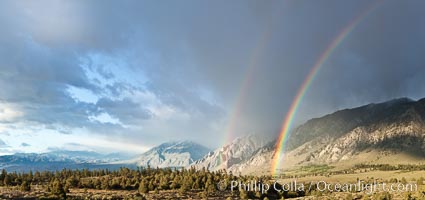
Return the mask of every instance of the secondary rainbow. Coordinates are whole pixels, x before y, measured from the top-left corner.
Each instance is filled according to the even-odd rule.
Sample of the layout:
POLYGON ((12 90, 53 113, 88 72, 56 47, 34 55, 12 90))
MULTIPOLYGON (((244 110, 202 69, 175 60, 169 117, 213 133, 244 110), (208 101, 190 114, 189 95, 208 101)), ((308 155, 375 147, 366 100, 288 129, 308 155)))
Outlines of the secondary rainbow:
POLYGON ((371 12, 377 7, 378 3, 375 3, 363 12, 357 17, 348 24, 327 47, 323 53, 319 57, 307 75, 292 102, 283 122, 281 130, 277 142, 274 156, 272 160, 271 169, 272 175, 276 175, 282 159, 283 155, 283 151, 296 114, 300 104, 302 100, 310 86, 317 74, 319 70, 332 54, 335 50, 343 41, 367 15, 371 12))
MULTIPOLYGON (((230 114, 225 130, 225 135, 224 140, 221 145, 221 147, 224 147, 230 143, 234 139, 235 135, 234 133, 237 127, 240 117, 242 110, 242 108, 245 103, 246 97, 250 87, 253 81, 255 73, 258 67, 258 60, 260 59, 261 53, 267 45, 267 40, 268 41, 272 33, 271 28, 267 28, 261 35, 253 52, 248 63, 248 66, 243 79, 241 83, 240 89, 235 101, 232 112, 230 114)), ((227 161, 226 155, 221 154, 219 157, 219 165, 225 164, 226 159, 227 161)))
POLYGON ((248 93, 250 88, 254 81, 256 73, 260 66, 259 67, 258 63, 261 58, 262 54, 269 43, 271 37, 273 33, 273 26, 274 20, 279 19, 280 12, 274 12, 270 20, 266 25, 264 30, 261 34, 257 41, 252 53, 247 64, 247 68, 244 75, 240 86, 239 93, 236 97, 235 101, 229 116, 228 122, 225 129, 225 135, 224 140, 222 146, 227 144, 233 140, 235 136, 234 132, 237 127, 243 107, 247 98, 248 93))

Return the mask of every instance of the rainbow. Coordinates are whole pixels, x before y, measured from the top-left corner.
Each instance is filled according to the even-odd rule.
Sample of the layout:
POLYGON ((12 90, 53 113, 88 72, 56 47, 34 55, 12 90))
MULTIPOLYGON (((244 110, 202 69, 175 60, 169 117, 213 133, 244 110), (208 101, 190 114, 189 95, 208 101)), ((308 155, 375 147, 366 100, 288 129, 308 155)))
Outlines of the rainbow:
POLYGON ((272 160, 271 169, 272 175, 277 175, 277 170, 280 166, 283 156, 283 151, 287 141, 289 133, 291 129, 292 124, 300 104, 311 84, 315 78, 319 70, 329 58, 335 50, 344 40, 355 28, 358 24, 376 8, 378 4, 378 2, 371 6, 363 12, 357 17, 348 24, 326 48, 315 63, 304 80, 295 96, 287 113, 283 122, 281 130, 277 142, 274 156, 272 160))
MULTIPOLYGON (((272 33, 271 29, 267 28, 261 35, 257 43, 255 50, 250 57, 248 64, 247 70, 245 72, 240 88, 239 93, 236 97, 236 100, 233 106, 232 105, 233 109, 230 115, 227 125, 225 129, 225 135, 224 140, 221 146, 222 147, 229 144, 235 137, 235 133, 242 110, 242 108, 245 103, 246 97, 250 87, 254 79, 255 72, 257 71, 258 65, 258 60, 260 59, 261 53, 267 45, 267 41, 268 41, 272 33)), ((222 164, 228 159, 224 157, 226 155, 220 155, 219 159, 219 163, 222 164)))
POLYGON ((266 25, 266 27, 259 37, 254 49, 249 58, 248 64, 241 83, 240 86, 239 92, 232 107, 233 108, 229 116, 225 130, 225 135, 224 140, 222 146, 227 144, 233 140, 235 136, 234 133, 238 124, 238 119, 240 119, 240 115, 247 96, 250 88, 255 78, 255 75, 259 67, 258 62, 261 56, 268 44, 273 33, 272 24, 273 26, 273 19, 279 19, 278 15, 282 13, 272 13, 274 14, 270 21, 266 25))
MULTIPOLYGON (((255 75, 259 67, 258 62, 262 54, 261 54, 267 46, 273 32, 272 26, 274 21, 272 19, 278 19, 280 12, 275 12, 271 18, 271 19, 266 25, 267 28, 262 32, 257 42, 256 43, 256 47, 249 58, 248 64, 240 86, 239 94, 237 95, 228 119, 227 124, 225 130, 225 135, 224 140, 220 146, 223 147, 231 142, 235 137, 235 133, 242 110, 244 104, 250 87, 255 78, 255 75)), ((219 163, 223 164, 226 159, 222 154, 219 158, 219 163)))

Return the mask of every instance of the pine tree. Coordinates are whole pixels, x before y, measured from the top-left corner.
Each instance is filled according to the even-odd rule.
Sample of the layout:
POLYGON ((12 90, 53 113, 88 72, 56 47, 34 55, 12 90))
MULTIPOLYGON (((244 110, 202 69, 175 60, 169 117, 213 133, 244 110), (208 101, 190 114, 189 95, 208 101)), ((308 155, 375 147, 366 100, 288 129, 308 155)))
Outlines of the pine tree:
POLYGON ((102 189, 106 190, 110 188, 109 181, 107 178, 102 178, 101 181, 101 189, 102 189))
POLYGON ((6 174, 5 179, 4 177, 3 185, 6 186, 10 186, 12 182, 10 177, 8 177, 10 176, 6 174))
POLYGON ((5 169, 2 169, 2 171, 0 175, 0 186, 3 186, 4 184, 4 180, 7 175, 7 173, 5 169))
POLYGON ((20 187, 20 190, 23 191, 30 191, 31 190, 31 186, 30 186, 29 182, 25 181, 23 181, 20 187))
POLYGON ((63 199, 66 199, 66 193, 61 182, 57 179, 55 179, 51 185, 51 192, 52 194, 57 196, 63 199))
POLYGON ((165 176, 161 178, 160 181, 160 189, 165 190, 169 189, 169 187, 167 177, 165 177, 165 176))
POLYGON ((139 183, 139 187, 138 189, 139 193, 148 193, 149 191, 148 185, 147 184, 145 180, 144 179, 139 183))
POLYGON ((153 183, 153 181, 152 179, 149 183, 148 187, 149 191, 152 191, 156 189, 153 183))
POLYGON ((209 194, 213 193, 216 189, 213 184, 210 184, 207 189, 207 191, 209 194))
POLYGON ((187 182, 183 182, 183 183, 180 188, 179 191, 180 194, 183 194, 189 190, 189 186, 188 186, 187 182))

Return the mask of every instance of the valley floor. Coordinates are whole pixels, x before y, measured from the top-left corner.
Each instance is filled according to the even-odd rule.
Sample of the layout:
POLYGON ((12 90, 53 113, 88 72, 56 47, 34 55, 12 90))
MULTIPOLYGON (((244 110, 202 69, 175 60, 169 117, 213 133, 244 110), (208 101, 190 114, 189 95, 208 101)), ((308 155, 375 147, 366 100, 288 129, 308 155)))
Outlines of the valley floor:
MULTIPOLYGON (((385 192, 381 191, 370 193, 368 191, 356 192, 331 192, 327 191, 321 192, 312 192, 303 197, 285 198, 288 199, 313 200, 338 199, 425 199, 425 186, 421 181, 421 177, 425 177, 425 171, 403 171, 397 170, 395 171, 372 171, 349 174, 341 174, 325 176, 318 176, 310 175, 302 177, 279 179, 278 182, 283 184, 292 182, 295 180, 299 183, 325 182, 331 184, 336 184, 353 183, 359 180, 369 181, 373 179, 389 184, 395 180, 399 183, 404 182, 407 184, 415 184, 418 186, 412 191, 399 191, 385 192)), ((228 191, 221 192, 217 191, 205 197, 202 191, 189 191, 183 194, 178 191, 161 191, 157 192, 153 191, 142 195, 135 190, 107 190, 85 189, 70 189, 67 195, 67 199, 209 199, 213 200, 217 199, 241 199, 237 192, 232 193, 228 191)), ((56 199, 48 195, 49 193, 39 186, 33 186, 30 192, 21 192, 18 187, 0 187, 0 199, 56 199)))
MULTIPOLYGON (((284 177, 266 181, 263 183, 270 183, 277 182, 283 186, 289 186, 295 182, 289 192, 281 193, 287 199, 313 200, 342 199, 367 199, 372 200, 407 199, 411 200, 416 199, 425 199, 425 170, 380 170, 375 167, 365 166, 343 172, 339 171, 333 171, 327 166, 312 166, 308 168, 303 168, 289 172, 284 177), (387 191, 381 188, 370 190, 367 188, 360 191, 356 190, 344 191, 336 191, 331 187, 324 187, 324 183, 332 186, 358 183, 359 181, 368 185, 387 183, 387 191), (297 184, 304 184, 303 192, 293 192, 297 184), (403 188, 397 188, 393 191, 388 189, 388 185, 403 186, 403 188)), ((229 191, 229 184, 225 191, 220 191, 216 189, 212 192, 207 193, 203 190, 190 190, 183 192, 176 190, 157 190, 142 194, 136 189, 122 190, 108 190, 81 188, 70 188, 66 195, 67 199, 208 199, 212 200, 227 199, 263 199, 267 195, 262 195, 257 192, 251 192, 244 196, 236 188, 234 192, 229 191)), ((27 192, 23 192, 20 186, 7 186, 0 187, 0 199, 58 199, 58 197, 51 196, 51 192, 47 192, 47 185, 31 185, 31 189, 27 192)), ((259 179, 255 176, 243 177, 244 183, 252 179, 259 179)), ((273 195, 267 194, 269 199, 273 199, 273 195)))
MULTIPOLYGON (((173 199, 205 199, 201 191, 191 191, 181 194, 177 191, 170 191, 150 192, 147 194, 139 194, 136 190, 131 191, 123 190, 105 190, 87 189, 89 190, 81 189, 71 189, 67 194, 67 199, 93 199, 97 200, 110 199, 138 199, 142 200, 173 199)), ((24 192, 20 191, 16 188, 10 188, 0 187, 0 199, 28 199, 26 200, 35 199, 57 199, 57 197, 52 196, 46 191, 40 190, 36 190, 29 192, 24 192)), ((229 192, 216 192, 209 195, 208 199, 212 200, 216 200, 225 199, 229 197, 232 199, 239 199, 238 196, 233 195, 229 192)))
MULTIPOLYGON (((217 192, 206 198, 199 192, 194 191, 188 192, 182 195, 177 191, 162 191, 157 193, 151 192, 148 194, 140 195, 137 191, 97 190, 71 189, 67 195, 67 199, 142 199, 154 200, 161 199, 206 199, 211 200, 234 199, 241 199, 236 193, 232 195, 230 192, 217 192)), ((392 199, 397 200, 412 199, 416 199, 420 200, 425 199, 424 194, 420 191, 425 191, 425 187, 420 185, 417 192, 391 192, 387 193, 381 192, 373 194, 367 194, 363 192, 355 193, 343 192, 323 193, 301 197, 287 198, 285 199, 304 200, 341 200, 339 199, 347 200, 354 199, 377 200, 392 199)), ((49 193, 43 191, 21 192, 12 188, 0 188, 0 199, 58 199, 55 197, 49 196, 49 193)), ((258 199, 257 197, 252 199, 258 199)))

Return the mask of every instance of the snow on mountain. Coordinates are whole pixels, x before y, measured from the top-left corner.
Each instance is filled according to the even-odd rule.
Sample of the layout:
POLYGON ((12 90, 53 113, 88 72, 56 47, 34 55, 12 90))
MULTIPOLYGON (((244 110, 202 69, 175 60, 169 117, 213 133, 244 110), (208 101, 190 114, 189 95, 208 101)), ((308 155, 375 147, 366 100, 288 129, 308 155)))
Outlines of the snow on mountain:
POLYGON ((257 151, 262 147, 266 145, 270 140, 269 138, 261 135, 248 135, 250 136, 241 137, 237 138, 229 144, 226 145, 214 151, 209 153, 201 159, 191 165, 198 169, 205 168, 213 171, 221 169, 228 169, 234 165, 236 165, 248 160, 257 151))
POLYGON ((0 162, 17 163, 27 163, 48 162, 63 162, 86 163, 104 163, 124 159, 120 156, 115 154, 108 154, 106 155, 91 151, 79 151, 57 150, 59 151, 54 151, 43 153, 17 153, 13 155, 8 155, 0 156, 0 162))
POLYGON ((134 163, 138 166, 146 166, 163 168, 168 167, 187 167, 195 161, 201 158, 209 152, 209 149, 199 144, 189 141, 183 141, 179 142, 172 142, 164 143, 160 145, 155 147, 133 159, 125 162, 130 163, 134 163))
POLYGON ((96 152, 90 151, 77 151, 59 150, 43 153, 17 153, 13 155, 8 155, 0 156, 0 169, 6 169, 9 171, 26 171, 31 170, 35 171, 54 170, 60 170, 64 168, 70 169, 89 168, 111 168, 117 166, 109 165, 110 162, 112 162, 124 159, 128 159, 128 155, 118 154, 101 154, 96 152))

